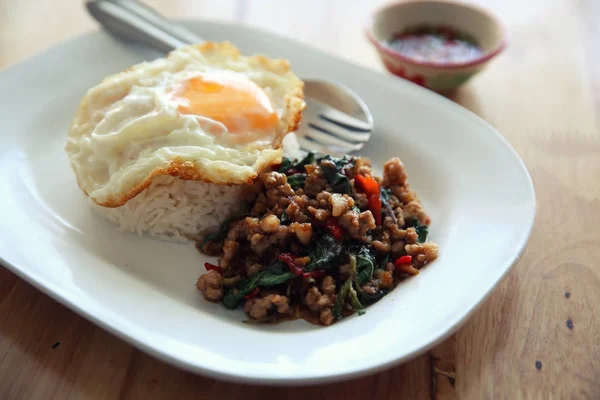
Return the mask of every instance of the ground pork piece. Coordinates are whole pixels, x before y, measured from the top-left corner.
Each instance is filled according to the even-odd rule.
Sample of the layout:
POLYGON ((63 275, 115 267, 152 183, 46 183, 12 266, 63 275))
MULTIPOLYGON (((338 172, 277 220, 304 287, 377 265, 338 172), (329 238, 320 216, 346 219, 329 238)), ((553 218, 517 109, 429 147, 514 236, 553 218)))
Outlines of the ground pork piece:
POLYGON ((233 260, 239 248, 239 244, 236 240, 232 240, 226 239, 223 246, 223 256, 219 260, 219 266, 224 269, 228 269, 232 260, 233 260))
POLYGON ((371 295, 376 293, 379 291, 379 287, 380 283, 378 279, 374 278, 373 278, 361 287, 364 293, 371 294, 371 295))
POLYGON ((262 320, 269 316, 269 311, 275 310, 280 314, 289 315, 293 311, 289 305, 289 299, 288 297, 275 294, 270 294, 261 298, 254 298, 247 300, 244 306, 244 311, 252 318, 256 320, 262 320))
POLYGON ((388 231, 390 236, 394 240, 399 240, 404 239, 406 235, 406 231, 399 227, 399 222, 395 222, 390 216, 386 216, 383 221, 384 230, 388 231))
POLYGON ((263 231, 267 233, 271 233, 276 232, 280 222, 276 215, 268 215, 259 222, 260 227, 263 231))
POLYGON ((338 193, 334 193, 334 194, 330 196, 329 201, 332 208, 332 213, 331 211, 333 217, 338 217, 351 208, 354 207, 354 199, 346 194, 343 195, 338 193))
MULTIPOLYGON (((290 202, 288 198, 295 194, 293 190, 287 182, 287 178, 285 174, 274 172, 267 172, 265 173, 261 173, 259 177, 264 184, 266 189, 267 207, 273 207, 276 205, 284 209, 290 202)), ((280 215, 277 211, 276 214, 280 215)))
POLYGON ((431 242, 424 242, 426 243, 414 244, 409 244, 405 246, 406 253, 413 257, 414 263, 415 266, 420 267, 434 260, 438 257, 439 249, 438 244, 431 242))
POLYGON ((396 241, 394 241, 391 246, 391 252, 392 256, 394 259, 401 256, 405 254, 405 248, 404 250, 405 245, 404 241, 400 240, 396 241))
POLYGON ((249 265, 246 270, 248 276, 251 276, 259 272, 264 269, 264 265, 260 263, 256 262, 250 262, 249 265))
POLYGON ((418 197, 415 191, 409 188, 409 187, 397 185, 390 188, 392 192, 398 199, 401 203, 405 204, 416 200, 418 201, 418 197))
POLYGON ((369 159, 360 157, 357 157, 353 163, 344 168, 344 172, 349 178, 353 178, 356 174, 365 175, 372 175, 371 163, 369 159))
POLYGON ((381 252, 387 253, 390 249, 390 244, 379 240, 373 240, 371 244, 375 249, 381 252))
POLYGON ((310 197, 314 197, 318 193, 324 190, 328 182, 324 176, 323 176, 321 168, 314 164, 310 164, 305 167, 307 175, 304 187, 304 193, 310 197))
POLYGON ((352 210, 349 210, 340 217, 339 220, 340 226, 342 226, 348 234, 352 238, 366 242, 370 240, 366 235, 368 231, 376 227, 375 221, 371 212, 369 211, 365 211, 359 214, 352 210))
POLYGON ((400 185, 405 186, 407 181, 407 174, 403 164, 399 158, 393 158, 384 163, 384 172, 383 174, 384 178, 382 183, 383 187, 388 188, 395 185, 400 185))
POLYGON ((326 221, 331 215, 331 211, 330 211, 326 209, 317 208, 312 206, 310 206, 306 209, 311 213, 313 217, 319 221, 326 221))
POLYGON ((266 197, 264 193, 260 193, 256 199, 256 200, 251 211, 251 215, 255 217, 262 215, 267 211, 267 207, 266 202, 267 201, 266 197))
POLYGON ((327 308, 323 310, 320 313, 319 319, 321 323, 327 326, 331 325, 334 321, 334 318, 332 313, 331 308, 327 308))
POLYGON ((285 174, 273 171, 269 172, 264 172, 260 174, 260 179, 263 183, 266 189, 276 188, 287 183, 287 178, 285 174))
POLYGON ((405 242, 408 244, 414 244, 418 242, 418 235, 414 227, 410 227, 406 229, 406 233, 405 242))
POLYGON ((309 201, 308 197, 305 195, 300 195, 296 194, 298 195, 293 196, 289 204, 285 210, 288 219, 294 222, 299 222, 301 223, 309 221, 309 216, 305 215, 305 211, 309 201))
POLYGON ((314 286, 309 289, 305 299, 307 306, 314 312, 319 312, 326 308, 330 308, 333 304, 331 297, 329 295, 325 295, 320 293, 317 287, 314 286))
POLYGON ((367 208, 369 203, 368 202, 367 196, 365 193, 357 192, 355 191, 353 195, 354 201, 355 199, 355 204, 362 210, 366 209, 367 208))
POLYGON ((420 224, 430 225, 430 220, 419 201, 413 200, 406 204, 402 208, 403 216, 405 219, 409 219, 413 217, 417 218, 420 224))
POLYGON ((249 238, 250 246, 251 250, 257 255, 261 255, 269 248, 276 243, 281 243, 285 242, 293 231, 290 226, 279 225, 275 233, 269 234, 257 233, 251 234, 249 238))
POLYGON ((199 277, 196 285, 197 289, 201 291, 203 295, 206 300, 215 302, 220 300, 223 296, 223 278, 221 274, 216 271, 212 270, 207 273, 199 277))
POLYGON ((241 276, 238 275, 233 277, 227 278, 223 278, 223 286, 227 287, 231 287, 241 280, 241 276))
POLYGON ((332 194, 326 191, 322 191, 317 194, 315 198, 317 203, 316 206, 325 209, 331 209, 331 200, 332 194))
POLYGON ((210 240, 203 244, 201 239, 196 242, 196 247, 204 253, 210 255, 217 255, 222 254, 223 250, 223 241, 210 241, 210 240))
POLYGON ((310 223, 299 223, 295 222, 290 225, 290 227, 294 232, 299 241, 304 245, 308 245, 310 243, 312 236, 312 227, 310 223))
POLYGON ((336 286, 334 278, 328 275, 323 278, 323 280, 321 284, 321 289, 323 293, 327 295, 331 295, 334 294, 336 286))
POLYGON ((246 224, 244 219, 242 219, 234 223, 232 227, 230 224, 230 229, 228 233, 227 234, 227 239, 230 240, 237 241, 242 239, 246 237, 246 224))
POLYGON ((391 273, 385 270, 379 269, 375 270, 375 275, 379 282, 379 286, 383 288, 392 288, 393 286, 393 277, 391 273))

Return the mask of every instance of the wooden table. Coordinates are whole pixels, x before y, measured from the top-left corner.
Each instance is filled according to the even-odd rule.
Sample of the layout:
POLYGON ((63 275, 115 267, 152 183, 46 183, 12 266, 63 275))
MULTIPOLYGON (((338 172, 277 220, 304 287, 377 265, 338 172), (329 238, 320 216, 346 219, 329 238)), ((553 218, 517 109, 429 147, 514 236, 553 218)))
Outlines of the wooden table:
MULTIPOLYGON (((600 13, 599 0, 484 0, 479 2, 495 11, 506 23, 510 32, 510 46, 488 69, 455 94, 454 100, 483 117, 503 133, 521 155, 532 174, 538 200, 538 212, 534 230, 524 256, 484 304, 458 333, 430 352, 410 362, 380 374, 348 382, 305 388, 274 388, 224 383, 183 372, 149 357, 50 299, 5 269, 0 267, 0 399, 111 399, 216 398, 220 399, 305 398, 373 399, 468 398, 473 399, 504 398, 600 399, 600 30, 596 21, 600 13)), ((253 1, 154 0, 149 3, 170 17, 221 19, 255 25, 322 48, 378 70, 382 70, 373 50, 363 37, 362 28, 366 16, 382 2, 373 0, 253 1)), ((85 12, 80 0, 27 2, 16 0, 0 0, 0 67, 6 67, 64 39, 98 28, 85 12)))

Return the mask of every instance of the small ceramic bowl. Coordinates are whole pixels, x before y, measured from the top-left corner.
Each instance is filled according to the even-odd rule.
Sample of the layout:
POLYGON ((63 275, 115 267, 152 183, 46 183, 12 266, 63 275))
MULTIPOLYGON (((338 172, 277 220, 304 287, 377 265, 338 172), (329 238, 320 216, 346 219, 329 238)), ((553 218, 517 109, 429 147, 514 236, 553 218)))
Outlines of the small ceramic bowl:
POLYGON ((506 32, 500 21, 487 11, 471 5, 439 0, 421 0, 396 3, 380 8, 370 20, 366 32, 368 38, 377 50, 386 68, 392 73, 438 92, 451 92, 484 68, 489 61, 503 50, 506 45, 506 32), (405 31, 423 26, 430 27, 449 27, 472 38, 481 48, 482 54, 466 62, 422 62, 401 54, 385 44, 395 35, 405 31))

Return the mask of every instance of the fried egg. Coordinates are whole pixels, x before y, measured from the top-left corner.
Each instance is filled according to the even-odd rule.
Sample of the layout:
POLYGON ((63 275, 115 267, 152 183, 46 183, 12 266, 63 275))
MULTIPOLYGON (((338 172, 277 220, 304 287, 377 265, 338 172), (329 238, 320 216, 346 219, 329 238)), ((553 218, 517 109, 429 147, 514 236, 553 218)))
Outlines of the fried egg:
POLYGON ((208 42, 177 49, 164 58, 142 63, 109 77, 86 93, 70 127, 66 150, 80 188, 97 204, 107 207, 121 206, 149 186, 154 176, 167 174, 181 178, 227 185, 248 184, 266 167, 281 160, 281 143, 285 134, 297 128, 304 107, 302 82, 293 74, 287 61, 271 59, 261 55, 245 57, 230 43, 208 42))

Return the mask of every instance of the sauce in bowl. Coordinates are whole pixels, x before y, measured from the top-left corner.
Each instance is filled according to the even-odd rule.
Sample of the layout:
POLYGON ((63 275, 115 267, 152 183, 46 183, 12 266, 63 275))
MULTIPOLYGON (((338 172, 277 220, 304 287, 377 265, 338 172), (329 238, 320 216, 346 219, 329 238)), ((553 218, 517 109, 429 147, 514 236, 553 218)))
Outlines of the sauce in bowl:
POLYGON ((424 26, 406 30, 396 34, 386 42, 386 46, 392 50, 416 62, 441 64, 460 63, 470 62, 482 56, 484 52, 477 42, 467 34, 459 32, 452 28, 442 26, 434 27, 424 26))

